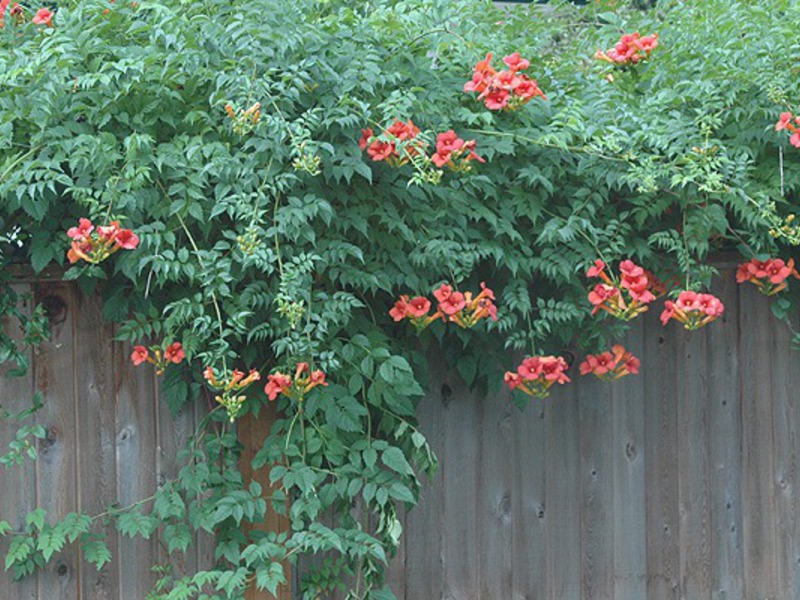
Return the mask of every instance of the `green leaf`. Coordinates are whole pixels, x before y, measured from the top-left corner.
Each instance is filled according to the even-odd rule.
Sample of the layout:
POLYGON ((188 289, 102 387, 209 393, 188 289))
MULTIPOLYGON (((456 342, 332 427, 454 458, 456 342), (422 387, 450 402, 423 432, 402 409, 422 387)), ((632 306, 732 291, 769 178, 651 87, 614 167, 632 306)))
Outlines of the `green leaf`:
POLYGON ((405 475, 409 475, 413 474, 413 470, 400 449, 396 447, 389 447, 382 453, 381 457, 382 463, 397 473, 405 475))

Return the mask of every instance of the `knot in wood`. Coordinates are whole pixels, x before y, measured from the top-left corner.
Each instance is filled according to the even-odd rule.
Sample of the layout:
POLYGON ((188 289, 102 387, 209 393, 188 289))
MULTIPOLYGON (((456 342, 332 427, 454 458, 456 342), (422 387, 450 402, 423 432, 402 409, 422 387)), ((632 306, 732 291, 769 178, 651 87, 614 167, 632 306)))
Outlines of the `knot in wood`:
POLYGON ((51 324, 59 324, 65 322, 67 315, 67 303, 59 296, 54 294, 50 294, 43 297, 40 301, 47 318, 51 324))

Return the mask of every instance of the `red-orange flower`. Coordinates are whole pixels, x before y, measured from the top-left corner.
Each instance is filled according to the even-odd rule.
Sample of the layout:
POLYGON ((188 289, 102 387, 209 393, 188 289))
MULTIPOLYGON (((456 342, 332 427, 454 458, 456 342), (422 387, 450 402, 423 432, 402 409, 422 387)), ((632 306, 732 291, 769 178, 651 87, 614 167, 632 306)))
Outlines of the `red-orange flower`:
POLYGON ((131 360, 136 367, 143 363, 147 361, 149 357, 149 353, 146 347, 140 345, 136 345, 133 349, 131 356, 131 360))
POLYGON ((682 322, 687 330, 697 329, 711 322, 723 314, 724 306, 720 300, 711 294, 698 293, 690 290, 681 291, 676 301, 666 301, 664 310, 659 318, 664 326, 672 319, 682 322))
POLYGON ((636 64, 649 58, 652 52, 658 45, 658 34, 656 33, 646 36, 642 36, 638 33, 626 34, 622 35, 620 39, 614 47, 604 52, 598 49, 594 56, 597 59, 617 65, 625 66, 636 64))
POLYGON ((54 15, 49 9, 45 7, 46 8, 40 8, 35 15, 32 20, 33 23, 39 25, 44 25, 48 27, 52 27, 52 20, 54 15))
POLYGON ((596 314, 600 310, 604 310, 615 317, 624 320, 629 320, 647 310, 649 304, 657 298, 651 291, 654 286, 654 280, 649 273, 629 259, 620 262, 620 279, 618 283, 612 279, 606 271, 606 265, 603 261, 598 259, 587 270, 587 276, 591 278, 600 278, 603 283, 596 284, 589 292, 588 299, 593 306, 592 315, 596 314))
POLYGON ((270 400, 273 401, 282 393, 289 390, 292 382, 291 378, 287 375, 280 373, 275 373, 267 376, 268 381, 265 387, 265 392, 270 400))
POLYGON ((516 373, 510 371, 505 373, 504 380, 511 390, 518 389, 528 395, 539 398, 546 398, 549 394, 550 389, 555 383, 564 384, 570 381, 566 373, 569 367, 567 363, 562 357, 550 356, 532 356, 524 359, 518 367, 516 373))
POLYGON ((584 361, 580 366, 580 371, 581 375, 593 374, 599 378, 608 381, 612 381, 630 374, 637 374, 640 366, 640 361, 621 345, 614 345, 611 351, 607 351, 600 354, 592 355, 587 355, 584 361))
POLYGON ((81 259, 93 264, 98 264, 120 249, 133 250, 139 245, 139 237, 131 230, 121 228, 119 221, 113 221, 107 225, 95 227, 89 219, 81 218, 77 227, 68 228, 67 234, 72 240, 71 246, 67 253, 67 257, 70 263, 74 264, 81 259))
POLYGON ((530 62, 517 52, 503 58, 509 70, 496 71, 491 65, 492 54, 488 54, 486 58, 475 65, 471 80, 465 83, 463 88, 465 92, 478 92, 478 99, 483 101, 485 106, 491 110, 515 109, 519 108, 537 96, 547 99, 538 86, 537 82, 521 72, 530 66, 530 62))
POLYGON ((789 287, 787 281, 789 276, 800 278, 799 274, 794 265, 794 259, 789 259, 786 263, 781 259, 768 258, 764 262, 754 258, 749 261, 738 266, 736 276, 736 282, 741 283, 748 281, 756 285, 764 295, 773 295, 789 287))
POLYGON ((180 342, 174 342, 168 346, 164 352, 164 356, 167 361, 177 364, 183 361, 185 357, 185 353, 180 342))

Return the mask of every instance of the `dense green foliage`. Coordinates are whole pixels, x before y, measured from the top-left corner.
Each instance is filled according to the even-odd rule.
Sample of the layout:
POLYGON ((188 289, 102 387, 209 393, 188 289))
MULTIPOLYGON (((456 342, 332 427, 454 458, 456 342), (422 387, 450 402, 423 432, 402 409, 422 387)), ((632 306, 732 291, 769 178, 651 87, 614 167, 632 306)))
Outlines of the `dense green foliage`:
MULTIPOLYGON (((50 28, 7 20, 0 41, 0 262, 27 262, 36 270, 66 262, 67 232, 83 216, 102 223, 117 218, 141 237, 140 246, 97 265, 75 264, 66 275, 103 294, 107 318, 121 323, 120 338, 137 345, 181 340, 189 360, 166 370, 164 391, 173 409, 197 397, 204 368, 292 372, 298 360, 326 372, 330 386, 314 388, 303 405, 281 396, 281 418, 255 461, 276 465, 271 474, 281 490, 266 501, 257 485, 247 487, 236 466, 239 445, 232 427, 200 430, 186 450, 181 475, 145 504, 110 511, 123 534, 149 536, 164 521, 171 551, 185 551, 192 527, 213 531, 219 540, 217 569, 173 582, 167 573, 153 597, 194 598, 204 586, 236 599, 250 580, 272 590, 284 577, 276 561, 321 552, 333 560, 305 578, 304 593, 312 599, 343 579, 354 582, 352 597, 392 597, 382 586, 382 566, 402 535, 395 506, 415 503, 422 481, 417 477, 437 464, 415 423, 415 404, 427 383, 425 352, 432 347, 446 356, 468 383, 498 391, 511 349, 550 353, 601 348, 618 334, 620 325, 590 315, 584 271, 598 256, 611 264, 628 257, 681 287, 707 288, 713 269, 704 262, 712 251, 738 248, 745 257, 781 254, 778 244, 793 240, 769 235, 791 213, 800 180, 800 152, 773 128, 780 112, 796 109, 799 7, 793 2, 663 2, 651 11, 610 5, 492 8, 485 3, 430 0, 176 1, 81 0, 61 3, 50 28), (381 131, 395 119, 413 119, 431 145, 437 132, 454 129, 488 161, 465 173, 444 173, 438 186, 414 180, 414 169, 371 162, 356 144, 363 126, 381 131), (500 320, 464 332, 438 322, 418 337, 406 323, 394 324, 387 313, 398 294, 426 294, 443 281, 474 291, 482 280, 495 290, 500 320), (491 112, 462 88, 476 62, 492 51, 496 59, 516 51, 532 61, 528 71, 547 95, 513 112, 491 112), (659 46, 648 62, 615 72, 591 57, 630 31, 659 32, 659 46), (266 509, 287 510, 294 527, 290 536, 242 532, 241 522, 261 520, 266 509), (238 113, 261 102, 260 121, 236 121, 225 114, 228 103, 238 113), (335 530, 322 518, 337 513, 335 530)), ((82 542, 85 557, 101 566, 109 558, 88 514, 52 524, 38 511, 14 537, 5 563, 23 577, 65 543, 82 542)), ((245 411, 267 402, 262 385, 250 387, 245 411)), ((1 339, 0 359, 21 359, 8 338, 1 339)), ((792 310, 788 299, 773 303, 780 317, 792 310)), ((208 419, 228 420, 221 409, 208 419)))

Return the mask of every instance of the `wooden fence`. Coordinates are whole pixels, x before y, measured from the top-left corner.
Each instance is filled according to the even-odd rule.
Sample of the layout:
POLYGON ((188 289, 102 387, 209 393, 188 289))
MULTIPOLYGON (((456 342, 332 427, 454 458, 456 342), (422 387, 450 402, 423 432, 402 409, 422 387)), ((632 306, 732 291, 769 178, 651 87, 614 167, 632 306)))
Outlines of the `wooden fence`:
MULTIPOLYGON (((730 268, 713 288, 727 306, 724 317, 703 330, 687 333, 676 324, 661 327, 654 309, 629 335, 625 345, 642 359, 642 374, 609 385, 572 373, 574 382, 520 413, 505 394, 487 399, 471 392, 441 364, 433 365, 430 392, 420 404, 420 420, 441 461, 441 471, 424 487, 420 506, 404 515, 406 539, 389 572, 397 598, 409 600, 567 600, 578 599, 793 600, 800 597, 800 505, 793 489, 800 484, 800 356, 789 351, 790 331, 770 315, 769 301, 750 286, 736 286, 730 268)), ((60 282, 21 283, 20 289, 35 287, 37 300, 47 302, 53 317, 53 338, 39 351, 29 379, 0 380, 0 404, 12 411, 39 389, 48 400, 36 420, 48 429, 37 462, 0 472, 0 517, 19 527, 26 512, 38 504, 56 517, 77 509, 96 513, 115 501, 125 505, 152 494, 159 482, 175 476, 175 451, 194 429, 198 414, 187 410, 173 420, 159 399, 151 369, 132 369, 126 348, 109 342, 112 335, 95 300, 60 282)), ((68 547, 41 573, 17 585, 0 573, 0 599, 143 599, 154 578, 148 565, 168 559, 156 542, 122 539, 111 533, 114 561, 100 570, 81 564, 78 550, 68 547)), ((211 562, 211 540, 202 539, 183 567, 188 571, 211 562)), ((11 428, 0 421, 0 444, 5 447, 11 428)))

